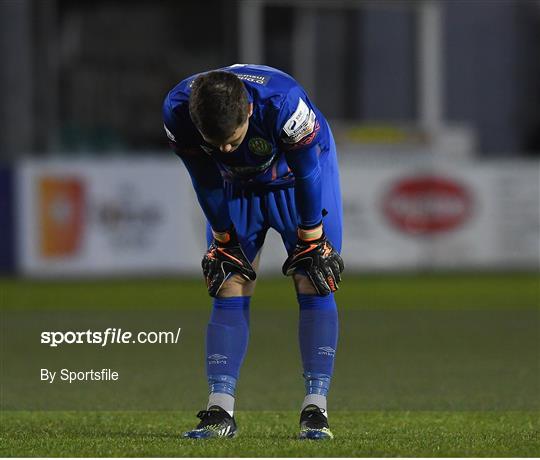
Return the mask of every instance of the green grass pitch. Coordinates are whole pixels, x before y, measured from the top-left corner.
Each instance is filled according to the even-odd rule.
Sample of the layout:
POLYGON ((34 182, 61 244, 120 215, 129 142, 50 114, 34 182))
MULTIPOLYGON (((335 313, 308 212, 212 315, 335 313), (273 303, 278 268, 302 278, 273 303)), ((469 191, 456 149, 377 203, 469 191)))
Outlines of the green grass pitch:
POLYGON ((4 432, 2 454, 13 456, 176 456, 222 456, 259 457, 263 456, 322 457, 356 456, 360 457, 411 456, 427 457, 434 456, 489 456, 498 457, 513 456, 526 457, 539 455, 538 431, 540 427, 537 414, 522 412, 361 412, 341 411, 330 414, 336 436, 335 440, 319 442, 297 440, 293 438, 297 425, 297 412, 240 412, 237 417, 240 428, 239 435, 234 439, 202 441, 181 439, 181 428, 192 425, 194 415, 181 412, 10 412, 3 417, 4 432))
POLYGON ((235 439, 200 442, 181 439, 181 433, 196 424, 195 414, 205 402, 204 331, 211 305, 200 280, 165 279, 53 282, 0 279, 1 349, 2 358, 0 456, 220 456, 259 457, 420 456, 539 457, 540 451, 540 319, 538 274, 472 274, 348 276, 337 296, 340 312, 341 333, 329 405, 331 426, 336 439, 324 442, 295 440, 303 388, 296 340, 297 314, 294 295, 288 279, 261 279, 252 306, 250 345, 239 384, 236 416, 240 435, 235 439), (138 330, 182 326, 181 340, 177 346, 113 346, 101 351, 91 346, 69 346, 54 350, 39 344, 39 330, 102 328, 109 326, 138 330), (119 384, 48 385, 38 381, 39 366, 119 368, 125 380, 119 384))

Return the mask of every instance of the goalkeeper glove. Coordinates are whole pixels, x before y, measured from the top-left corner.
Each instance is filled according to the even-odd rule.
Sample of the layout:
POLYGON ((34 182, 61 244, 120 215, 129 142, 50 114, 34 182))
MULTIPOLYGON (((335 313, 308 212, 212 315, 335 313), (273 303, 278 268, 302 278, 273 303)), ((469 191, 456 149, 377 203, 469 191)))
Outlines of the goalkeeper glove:
POLYGON ((241 247, 234 229, 224 232, 213 232, 214 238, 202 261, 202 267, 208 290, 210 296, 216 297, 219 291, 227 279, 235 273, 239 274, 247 280, 254 281, 256 278, 256 274, 251 264, 245 255, 241 247))
POLYGON ((341 280, 341 274, 344 269, 344 264, 342 259, 338 253, 327 239, 323 231, 322 232, 322 225, 312 231, 308 231, 299 229, 298 234, 299 238, 295 249, 285 262, 282 269, 284 275, 291 275, 298 270, 304 270, 311 281, 318 294, 325 296, 338 289, 338 284, 341 280), (314 238, 308 238, 309 232, 319 234, 314 238))

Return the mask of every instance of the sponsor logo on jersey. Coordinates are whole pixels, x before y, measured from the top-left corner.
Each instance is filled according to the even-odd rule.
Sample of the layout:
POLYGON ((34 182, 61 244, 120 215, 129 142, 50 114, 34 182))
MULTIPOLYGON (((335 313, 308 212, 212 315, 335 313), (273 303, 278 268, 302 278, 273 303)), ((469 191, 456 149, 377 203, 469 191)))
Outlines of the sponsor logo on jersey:
POLYGON ((468 189, 460 183, 448 178, 433 176, 408 177, 397 181, 390 187, 383 199, 383 212, 387 220, 395 229, 407 234, 436 234, 451 231, 459 228, 466 222, 472 213, 473 199, 468 189))
POLYGON ((289 151, 302 148, 307 146, 312 143, 315 138, 316 138, 317 134, 320 129, 320 125, 318 120, 316 120, 314 129, 312 133, 306 136, 298 142, 294 144, 287 144, 283 145, 283 148, 287 151, 289 151))
POLYGON ((240 74, 235 74, 240 80, 249 81, 247 82, 259 84, 265 86, 267 85, 271 77, 266 75, 240 74))
POLYGON ((263 172, 267 170, 272 164, 277 157, 277 155, 275 154, 269 158, 269 160, 259 165, 251 166, 233 166, 227 165, 222 163, 225 168, 229 171, 235 176, 241 176, 243 177, 255 175, 263 172))
POLYGON ((250 151, 254 154, 258 156, 269 156, 272 152, 272 147, 270 143, 264 139, 260 137, 256 137, 250 139, 248 143, 248 147, 250 151))
POLYGON ((315 128, 316 118, 315 113, 307 105, 302 98, 299 98, 298 106, 295 111, 285 124, 283 128, 284 135, 282 139, 284 143, 295 144, 314 132, 315 128))

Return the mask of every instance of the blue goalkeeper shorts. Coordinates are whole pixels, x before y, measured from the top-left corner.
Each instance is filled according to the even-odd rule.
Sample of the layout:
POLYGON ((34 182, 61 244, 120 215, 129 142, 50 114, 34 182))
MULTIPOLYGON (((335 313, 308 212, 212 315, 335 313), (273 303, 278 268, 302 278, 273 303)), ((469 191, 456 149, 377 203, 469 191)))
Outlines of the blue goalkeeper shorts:
MULTIPOLYGON (((294 187, 275 189, 249 190, 236 187, 232 184, 226 183, 225 189, 229 204, 229 212, 243 249, 248 259, 252 262, 262 248, 268 229, 273 228, 280 234, 288 254, 294 250, 297 240, 298 217, 295 204, 294 187)), ((340 184, 335 144, 332 142, 330 150, 321 165, 321 175, 323 218, 323 226, 326 236, 337 251, 341 253, 342 239, 342 208, 340 184)), ((210 246, 213 238, 210 225, 207 224, 207 239, 210 246)))

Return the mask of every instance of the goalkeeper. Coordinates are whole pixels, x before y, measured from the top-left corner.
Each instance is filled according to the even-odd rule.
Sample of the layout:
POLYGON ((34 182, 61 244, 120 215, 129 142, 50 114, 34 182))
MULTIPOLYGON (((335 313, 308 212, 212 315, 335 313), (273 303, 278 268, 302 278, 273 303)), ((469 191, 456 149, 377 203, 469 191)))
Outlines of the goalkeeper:
POLYGON ((233 437, 237 429, 234 417, 235 388, 248 343, 250 299, 254 291, 260 252, 268 229, 273 228, 280 234, 289 255, 283 266, 283 274, 293 276, 300 311, 299 339, 306 393, 301 409, 299 438, 304 439, 325 439, 333 437, 328 425, 327 396, 331 380, 338 337, 338 315, 333 293, 337 290, 344 264, 340 256, 342 233, 342 206, 335 144, 327 121, 295 80, 283 72, 267 66, 237 64, 184 79, 168 93, 163 106, 164 126, 171 145, 188 170, 199 202, 208 222, 207 229, 208 249, 202 261, 202 267, 213 306, 206 337, 206 366, 210 393, 207 408, 197 413, 201 423, 183 435, 190 438, 233 437))

